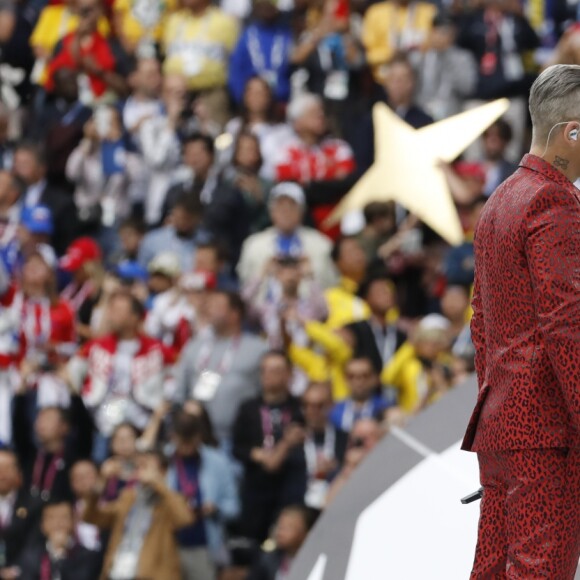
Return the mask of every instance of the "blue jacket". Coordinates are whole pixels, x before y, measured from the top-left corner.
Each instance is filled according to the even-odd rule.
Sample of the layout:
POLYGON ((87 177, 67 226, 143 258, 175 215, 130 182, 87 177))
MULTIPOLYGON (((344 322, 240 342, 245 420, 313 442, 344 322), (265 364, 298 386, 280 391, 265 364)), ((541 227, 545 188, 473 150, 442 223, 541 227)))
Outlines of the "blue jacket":
POLYGON ((275 100, 285 102, 290 98, 290 64, 289 60, 292 43, 292 34, 290 28, 282 25, 270 26, 265 26, 259 23, 253 23, 245 28, 231 56, 228 85, 233 96, 238 105, 242 102, 246 84, 250 78, 257 76, 266 78, 272 74, 272 86, 275 100), (252 50, 252 38, 257 39, 257 49, 252 50), (260 59, 264 60, 260 64, 260 59))
MULTIPOLYGON (((233 468, 227 456, 218 449, 202 446, 200 452, 201 457, 200 478, 199 484, 203 503, 211 503, 217 507, 217 516, 205 520, 208 548, 215 563, 222 564, 227 563, 227 556, 224 533, 224 523, 234 519, 239 515, 240 509, 239 498, 233 468)), ((173 490, 178 490, 178 480, 175 466, 172 462, 169 468, 167 476, 168 486, 173 490)))

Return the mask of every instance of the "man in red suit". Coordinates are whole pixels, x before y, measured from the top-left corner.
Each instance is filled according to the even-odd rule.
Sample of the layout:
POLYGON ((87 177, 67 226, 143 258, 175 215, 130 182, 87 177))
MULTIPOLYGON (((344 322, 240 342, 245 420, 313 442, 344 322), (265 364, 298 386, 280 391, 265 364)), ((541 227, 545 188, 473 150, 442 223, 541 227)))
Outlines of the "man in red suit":
POLYGON ((494 192, 483 211, 475 234, 475 257, 476 269, 472 329, 479 386, 478 400, 463 442, 463 449, 477 451, 483 490, 478 541, 471 579, 497 579, 501 578, 571 580, 574 576, 580 553, 580 192, 572 183, 580 177, 580 66, 558 65, 546 69, 532 86, 529 105, 533 124, 533 140, 530 154, 524 157, 518 170, 494 192))

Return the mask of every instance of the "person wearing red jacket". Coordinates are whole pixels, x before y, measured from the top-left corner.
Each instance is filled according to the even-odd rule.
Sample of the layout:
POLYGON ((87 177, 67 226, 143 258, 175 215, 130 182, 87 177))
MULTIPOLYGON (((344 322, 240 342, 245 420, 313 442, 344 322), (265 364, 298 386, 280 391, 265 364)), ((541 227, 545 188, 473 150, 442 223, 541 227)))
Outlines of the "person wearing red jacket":
POLYGON ((475 279, 472 330, 479 387, 478 400, 463 442, 463 449, 477 451, 483 491, 479 529, 472 579, 503 578, 573 580, 580 555, 580 192, 572 183, 580 177, 580 66, 558 65, 546 69, 534 83, 530 97, 530 111, 533 124, 533 140, 530 154, 524 156, 517 171, 493 193, 482 212, 475 234, 475 279))
POLYGON ((145 311, 141 302, 128 292, 121 290, 111 296, 108 306, 108 315, 113 333, 89 342, 83 346, 69 364, 70 379, 74 387, 81 392, 85 404, 93 416, 98 431, 93 452, 95 461, 100 462, 107 457, 109 440, 116 427, 122 423, 130 423, 139 430, 145 430, 156 408, 172 395, 173 379, 172 368, 176 358, 175 353, 158 340, 143 334, 142 327, 145 311))

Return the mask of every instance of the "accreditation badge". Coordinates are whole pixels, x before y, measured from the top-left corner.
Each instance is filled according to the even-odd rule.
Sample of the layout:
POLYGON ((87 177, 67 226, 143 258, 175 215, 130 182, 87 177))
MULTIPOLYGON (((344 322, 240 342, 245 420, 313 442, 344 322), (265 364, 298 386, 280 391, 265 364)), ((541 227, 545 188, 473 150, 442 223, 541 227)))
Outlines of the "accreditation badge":
POLYGON ((203 402, 208 402, 213 400, 220 385, 222 378, 220 374, 209 370, 205 370, 200 374, 196 383, 193 388, 192 394, 194 399, 203 402))

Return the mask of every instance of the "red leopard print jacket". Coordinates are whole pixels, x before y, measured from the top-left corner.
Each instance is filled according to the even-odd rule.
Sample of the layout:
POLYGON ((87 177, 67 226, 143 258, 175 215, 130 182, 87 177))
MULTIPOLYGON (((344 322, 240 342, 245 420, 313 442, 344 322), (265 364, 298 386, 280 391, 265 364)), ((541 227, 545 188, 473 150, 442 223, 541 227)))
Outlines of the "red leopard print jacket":
POLYGON ((476 367, 479 385, 478 399, 463 442, 463 450, 486 451, 580 446, 580 191, 557 169, 537 156, 525 155, 517 171, 496 190, 485 207, 476 230, 475 243, 476 272, 473 305, 472 335, 476 353, 476 367))

